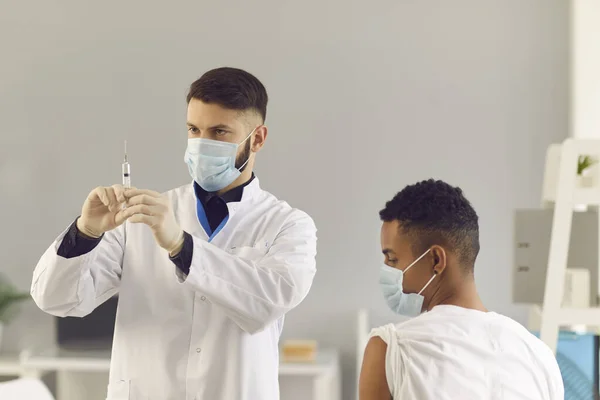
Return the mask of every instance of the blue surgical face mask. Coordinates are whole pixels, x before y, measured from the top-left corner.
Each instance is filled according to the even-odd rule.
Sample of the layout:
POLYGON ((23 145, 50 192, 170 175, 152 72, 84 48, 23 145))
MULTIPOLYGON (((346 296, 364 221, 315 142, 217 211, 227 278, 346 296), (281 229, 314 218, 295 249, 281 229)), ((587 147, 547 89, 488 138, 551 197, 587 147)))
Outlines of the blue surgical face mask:
POLYGON ((428 286, 436 276, 435 272, 432 277, 418 293, 405 293, 403 290, 403 280, 404 274, 426 255, 431 250, 429 249, 402 271, 402 270, 383 265, 380 270, 380 285, 385 299, 389 307, 398 314, 408 317, 415 317, 421 314, 424 298, 421 294, 428 286))
POLYGON ((241 174, 240 170, 248 163, 249 157, 239 169, 235 165, 238 148, 255 132, 256 128, 239 144, 201 138, 189 138, 184 160, 188 166, 189 172, 191 176, 198 185, 208 192, 215 192, 223 189, 235 181, 241 174))

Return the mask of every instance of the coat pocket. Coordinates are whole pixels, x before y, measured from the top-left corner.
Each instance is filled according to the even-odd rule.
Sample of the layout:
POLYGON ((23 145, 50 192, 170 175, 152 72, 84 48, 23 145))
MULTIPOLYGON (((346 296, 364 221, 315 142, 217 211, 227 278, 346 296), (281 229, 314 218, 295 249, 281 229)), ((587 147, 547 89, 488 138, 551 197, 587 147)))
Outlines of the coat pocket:
POLYGON ((241 246, 230 249, 230 253, 244 260, 252 262, 257 262, 261 259, 266 255, 268 249, 264 249, 255 247, 245 246, 241 246))
POLYGON ((132 397, 130 395, 130 380, 119 380, 114 382, 109 383, 108 387, 107 400, 132 400, 132 397))

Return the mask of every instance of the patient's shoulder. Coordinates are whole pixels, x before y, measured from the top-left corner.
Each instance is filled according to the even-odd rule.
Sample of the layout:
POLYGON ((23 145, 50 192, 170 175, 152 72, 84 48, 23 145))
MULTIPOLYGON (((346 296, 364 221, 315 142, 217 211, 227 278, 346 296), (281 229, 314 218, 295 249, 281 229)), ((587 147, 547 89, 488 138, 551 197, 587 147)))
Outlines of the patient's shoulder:
POLYGON ((394 338, 396 334, 396 325, 391 323, 372 329, 369 335, 369 342, 374 338, 380 338, 384 343, 389 344, 392 338, 394 338))

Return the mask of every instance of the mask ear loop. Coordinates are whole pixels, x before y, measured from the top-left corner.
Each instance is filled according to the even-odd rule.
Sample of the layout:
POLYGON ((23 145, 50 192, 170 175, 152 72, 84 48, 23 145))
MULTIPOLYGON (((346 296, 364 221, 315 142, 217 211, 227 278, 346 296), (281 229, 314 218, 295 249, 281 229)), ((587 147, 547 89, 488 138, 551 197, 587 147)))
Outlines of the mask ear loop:
MULTIPOLYGON (((243 141, 238 144, 238 149, 240 145, 241 145, 247 140, 251 137, 251 136, 256 130, 259 126, 256 126, 250 133, 243 141)), ((247 163, 248 163, 250 159, 250 154, 247 159, 242 166, 240 166, 237 170, 239 171, 244 168, 247 163)))
POLYGON ((403 270, 403 273, 405 273, 419 261, 426 255, 430 252, 431 249, 429 249, 425 252, 414 261, 407 267, 403 270))
POLYGON ((421 291, 418 292, 418 295, 422 295, 421 294, 429 285, 434 279, 437 275, 437 271, 434 271, 434 274, 426 284, 421 291))
POLYGON ((244 164, 237 169, 239 171, 244 168, 247 163, 249 162, 250 156, 249 156, 244 164))
POLYGON ((242 144, 255 132, 257 128, 261 126, 260 125, 256 127, 247 135, 247 136, 243 141, 238 144, 238 147, 242 144))

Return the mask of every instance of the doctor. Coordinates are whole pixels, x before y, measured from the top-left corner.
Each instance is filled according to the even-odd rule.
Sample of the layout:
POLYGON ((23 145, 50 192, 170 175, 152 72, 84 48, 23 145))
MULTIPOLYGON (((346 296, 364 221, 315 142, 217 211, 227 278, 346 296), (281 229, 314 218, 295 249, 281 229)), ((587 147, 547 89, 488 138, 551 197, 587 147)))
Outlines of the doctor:
POLYGON ((267 129, 264 124, 268 97, 265 88, 256 77, 240 69, 220 68, 208 72, 192 84, 187 99, 188 143, 184 158, 194 182, 161 195, 151 190, 125 189, 119 185, 95 188, 84 202, 81 215, 45 252, 34 271, 31 293, 37 305, 51 315, 84 317, 117 292, 119 297, 107 400, 147 399, 166 400, 279 400, 278 377, 278 343, 285 315, 306 297, 315 275, 316 229, 311 217, 261 189, 253 171, 256 155, 267 139, 267 129))

